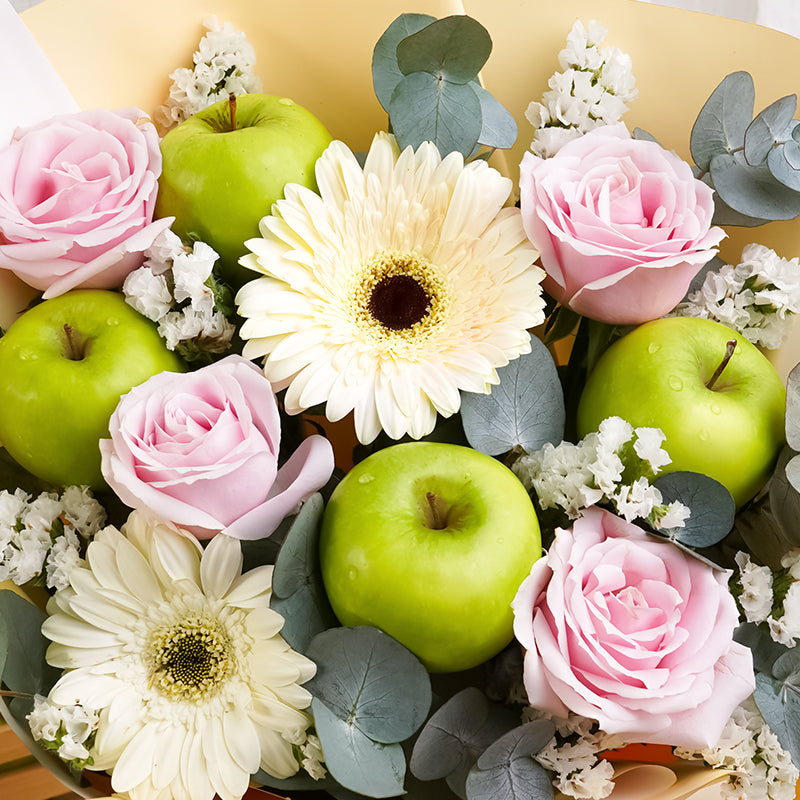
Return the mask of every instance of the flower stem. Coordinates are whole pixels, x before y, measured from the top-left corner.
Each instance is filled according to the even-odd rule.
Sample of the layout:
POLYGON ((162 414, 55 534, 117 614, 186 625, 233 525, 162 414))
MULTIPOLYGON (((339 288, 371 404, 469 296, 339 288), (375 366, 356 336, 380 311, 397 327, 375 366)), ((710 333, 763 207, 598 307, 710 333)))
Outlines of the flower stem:
POLYGON ((705 386, 710 390, 712 390, 717 381, 728 364, 734 352, 737 343, 737 339, 727 341, 726 351, 721 362, 705 386))

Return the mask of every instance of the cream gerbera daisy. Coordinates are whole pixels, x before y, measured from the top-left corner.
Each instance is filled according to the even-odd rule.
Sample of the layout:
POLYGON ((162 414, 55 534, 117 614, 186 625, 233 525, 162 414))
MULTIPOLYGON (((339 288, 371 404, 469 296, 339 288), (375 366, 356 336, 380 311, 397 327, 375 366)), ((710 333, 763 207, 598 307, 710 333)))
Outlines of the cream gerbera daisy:
POLYGON ((291 414, 325 403, 327 417, 335 422, 353 411, 358 440, 369 444, 382 429, 393 439, 424 436, 432 431, 438 414, 447 417, 459 411, 461 390, 486 394, 498 380, 496 369, 531 349, 528 329, 543 321, 542 270, 533 266, 538 254, 526 238, 518 209, 505 206, 513 183, 480 159, 465 165, 460 154, 452 153, 442 158, 433 143, 400 152, 392 136, 377 134, 362 169, 346 145, 334 141, 316 164, 319 195, 298 185, 287 185, 284 198, 260 224, 262 238, 251 239, 241 263, 264 275, 246 284, 237 295, 246 358, 264 358, 264 373, 277 389, 287 388, 284 404, 291 414))
POLYGON ((49 664, 66 669, 48 697, 59 706, 78 704, 99 712, 99 725, 92 753, 94 769, 111 771, 113 789, 135 800, 211 800, 216 793, 224 800, 237 800, 246 792, 250 775, 260 768, 279 778, 297 773, 299 764, 285 733, 294 739, 309 727, 310 694, 299 685, 314 676, 315 664, 290 649, 279 633, 284 619, 269 607, 272 567, 259 567, 243 574, 240 542, 220 533, 203 551, 195 540, 134 511, 121 532, 112 527, 104 528, 88 547, 86 565, 71 572, 69 587, 57 592, 50 601, 43 632, 53 642, 46 651, 49 664))

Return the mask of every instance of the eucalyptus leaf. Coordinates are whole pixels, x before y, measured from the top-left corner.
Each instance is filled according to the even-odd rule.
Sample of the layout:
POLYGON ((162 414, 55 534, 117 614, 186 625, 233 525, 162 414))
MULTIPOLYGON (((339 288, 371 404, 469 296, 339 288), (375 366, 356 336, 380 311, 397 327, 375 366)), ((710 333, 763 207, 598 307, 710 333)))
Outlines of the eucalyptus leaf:
POLYGON ((800 451, 800 364, 796 364, 788 375, 786 383, 786 403, 785 426, 786 442, 794 451, 800 451))
POLYGON ((536 337, 531 337, 531 352, 512 361, 497 371, 500 382, 491 388, 491 394, 462 393, 461 417, 467 439, 473 448, 489 455, 495 456, 508 452, 518 445, 530 453, 539 449, 547 442, 558 444, 564 436, 565 416, 564 394, 555 363, 547 347, 536 337))
POLYGON ((418 659, 400 643, 378 629, 364 626, 351 628, 333 628, 316 636, 307 650, 307 656, 318 665, 317 675, 304 686, 334 713, 374 741, 385 743, 401 742, 413 734, 423 723, 430 709, 432 695, 429 675, 418 659))
POLYGON ((743 154, 739 152, 734 154, 727 153, 714 156, 711 161, 710 168, 713 185, 723 201, 734 210, 751 217, 773 220, 784 220, 796 218, 800 212, 800 193, 792 190, 775 180, 766 165, 752 166, 745 162, 743 154))
POLYGON ((744 139, 744 152, 745 158, 750 165, 755 166, 762 164, 776 144, 788 133, 787 129, 792 120, 797 104, 796 95, 788 95, 774 102, 759 113, 746 129, 744 139))
POLYGON ((410 761, 410 769, 413 775, 424 782, 445 778, 451 789, 461 798, 466 798, 466 783, 469 772, 483 751, 504 734, 518 725, 518 715, 510 709, 490 702, 477 687, 468 687, 455 694, 434 713, 423 728, 414 744, 410 761))
POLYGON ((690 136, 690 150, 695 163, 703 170, 708 170, 712 160, 716 156, 728 153, 743 145, 745 132, 752 120, 755 97, 755 89, 752 76, 743 70, 727 75, 714 90, 702 108, 693 126, 690 136))
POLYGON ((397 17, 380 37, 373 50, 372 63, 373 86, 377 97, 383 108, 388 112, 392 94, 397 84, 404 77, 397 63, 397 47, 402 40, 436 21, 435 17, 426 14, 406 13, 397 17))
POLYGON ((491 53, 492 45, 490 33, 476 20, 464 14, 449 16, 434 22, 415 33, 404 38, 397 46, 397 62, 400 70, 405 76, 422 71, 452 83, 465 84, 475 79, 491 53))
POLYGON ((754 698, 762 715, 784 749, 788 751, 795 766, 800 767, 800 653, 793 648, 777 659, 773 665, 771 676, 762 672, 756 673, 756 684, 754 698))
MULTIPOLYGON (((714 194, 714 213, 712 219, 712 224, 720 226, 757 227, 771 221, 768 219, 756 217, 751 217, 734 210, 722 200, 716 191, 714 194)), ((713 183, 709 180, 704 181, 713 188, 713 183)))
POLYGON ((499 149, 511 148, 517 139, 518 131, 515 119, 506 108, 489 92, 478 83, 474 81, 469 84, 476 93, 480 101, 482 125, 478 140, 480 144, 499 149))
POLYGON ((636 139, 650 141, 660 145, 660 143, 653 134, 639 127, 635 127, 633 131, 633 138, 636 139))
POLYGON ((393 797, 402 793, 406 767, 404 754, 401 745, 379 743, 368 737, 351 721, 342 718, 317 697, 313 697, 311 707, 317 733, 325 755, 326 767, 335 780, 347 789, 371 797, 380 798, 393 797))
POLYGON ((671 530, 671 537, 688 546, 698 548, 709 547, 721 541, 731 530, 734 524, 736 509, 735 501, 725 486, 709 476, 699 473, 684 471, 678 471, 658 476, 652 483, 661 493, 665 503, 679 501, 688 507, 691 513, 684 527, 671 530))
POLYGON ((8 634, 8 628, 3 615, 0 615, 0 679, 1 681, 4 671, 7 657, 9 637, 8 634))
POLYGON ((41 626, 47 616, 31 603, 11 590, 0 590, 0 617, 5 620, 6 639, 5 660, 2 675, 2 681, 10 691, 31 694, 37 693, 46 695, 60 676, 60 671, 48 665, 45 658, 46 651, 50 642, 41 634, 41 626))
POLYGON ((427 72, 416 72, 404 77, 396 86, 389 104, 389 111, 393 130, 401 149, 410 146, 416 148, 426 141, 432 141, 443 156, 452 151, 458 151, 466 158, 473 152, 482 128, 480 100, 469 84, 458 84, 443 80, 427 72))
MULTIPOLYGON (((795 141, 793 138, 783 143, 782 154, 789 168, 795 170, 800 170, 800 142, 795 141)), ((794 130, 800 129, 800 124, 798 124, 794 130)))
POLYGON ((756 672, 763 672, 771 674, 774 665, 778 658, 785 654, 787 650, 785 646, 773 640, 766 626, 753 623, 743 623, 735 629, 733 639, 737 642, 749 648, 753 658, 753 667, 756 672))
POLYGON ((532 758, 555 736, 555 726, 549 720, 537 720, 520 726, 502 736, 482 753, 468 775, 466 786, 467 800, 516 800, 521 797, 531 800, 552 800, 554 795, 551 775, 532 758))
POLYGON ((319 633, 338 624, 327 598, 319 566, 318 553, 318 532, 324 505, 321 495, 316 493, 306 501, 295 518, 277 555, 272 579, 273 597, 270 606, 283 616, 285 621, 281 634, 292 648, 304 653, 313 638, 319 633))
POLYGON ((785 471, 787 479, 795 491, 800 492, 800 455, 796 455, 786 464, 785 471))
POLYGON ((767 165, 773 177, 786 187, 795 191, 800 191, 800 145, 793 140, 790 141, 770 151, 767 160, 767 165))

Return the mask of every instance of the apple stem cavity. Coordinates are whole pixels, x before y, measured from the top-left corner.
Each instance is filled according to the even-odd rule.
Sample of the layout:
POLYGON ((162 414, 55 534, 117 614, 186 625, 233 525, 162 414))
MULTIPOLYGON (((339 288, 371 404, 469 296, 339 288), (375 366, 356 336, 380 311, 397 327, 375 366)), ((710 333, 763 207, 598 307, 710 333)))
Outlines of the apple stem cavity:
POLYGON ((428 512, 426 521, 427 527, 433 530, 445 530, 448 526, 449 506, 441 497, 432 492, 427 492, 426 497, 428 504, 428 512))
POLYGON ((235 93, 231 92, 229 95, 229 106, 230 128, 231 131, 235 131, 237 126, 236 115, 236 108, 237 102, 235 93))
POLYGON ((64 334, 64 355, 67 359, 75 361, 83 360, 88 355, 90 347, 91 339, 88 339, 66 322, 63 326, 64 334))
POLYGON ((737 344, 737 339, 727 341, 726 351, 721 362, 705 386, 710 390, 713 390, 714 386, 731 359, 737 344))

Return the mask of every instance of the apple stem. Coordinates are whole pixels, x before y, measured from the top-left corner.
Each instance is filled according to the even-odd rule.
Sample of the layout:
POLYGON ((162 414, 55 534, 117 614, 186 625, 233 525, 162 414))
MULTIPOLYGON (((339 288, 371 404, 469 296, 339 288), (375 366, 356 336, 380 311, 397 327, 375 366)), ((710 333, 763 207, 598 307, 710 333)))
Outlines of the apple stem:
POLYGON ((229 95, 229 106, 230 126, 230 130, 232 131, 236 130, 237 125, 236 118, 236 106, 237 102, 235 93, 231 92, 229 95))
POLYGON ((711 390, 714 386, 731 359, 738 341, 734 339, 727 342, 726 351, 724 356, 721 362, 706 384, 706 387, 711 390))
POLYGON ((86 357, 88 350, 88 342, 79 332, 75 331, 71 325, 65 323, 63 326, 65 337, 65 349, 64 354, 67 359, 78 361, 82 360, 86 357))
POLYGON ((428 527, 434 530, 444 530, 447 526, 448 509, 441 498, 432 492, 427 492, 426 497, 429 507, 430 512, 428 520, 428 527))

